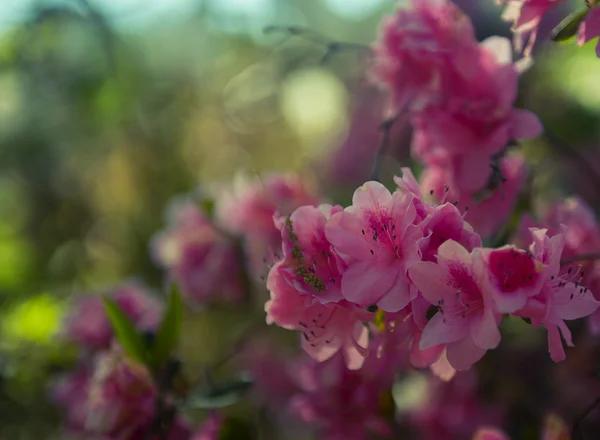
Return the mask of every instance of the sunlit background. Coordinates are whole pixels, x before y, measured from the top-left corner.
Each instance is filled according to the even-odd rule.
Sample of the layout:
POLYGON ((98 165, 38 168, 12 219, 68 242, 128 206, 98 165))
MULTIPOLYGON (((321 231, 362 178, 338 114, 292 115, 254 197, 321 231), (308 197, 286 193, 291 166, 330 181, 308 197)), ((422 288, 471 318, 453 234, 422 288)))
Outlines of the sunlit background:
MULTIPOLYGON (((49 438, 56 430, 57 414, 45 401, 47 376, 67 364, 74 354, 55 340, 68 298, 130 278, 139 278, 159 290, 163 277, 148 255, 148 239, 163 223, 163 209, 170 198, 208 182, 231 180, 236 172, 259 173, 270 170, 299 170, 326 182, 325 164, 347 135, 352 122, 351 110, 364 105, 368 61, 361 50, 344 50, 324 62, 325 44, 310 38, 291 37, 285 32, 262 32, 267 26, 299 26, 318 33, 322 41, 340 41, 368 45, 375 41, 381 16, 394 10, 394 1, 381 0, 1 0, 0 13, 0 437, 11 440, 49 438)), ((542 47, 536 64, 525 76, 519 104, 538 112, 551 134, 524 147, 531 160, 539 166, 538 187, 559 193, 581 192, 593 206, 600 207, 600 131, 600 63, 590 45, 580 49, 569 43, 542 47), (549 185, 544 173, 552 169, 562 177, 561 186, 549 185)), ((202 355, 189 348, 187 358, 216 355, 224 342, 210 330, 237 320, 235 313, 215 312, 188 320, 187 335, 207 335, 202 355)), ((481 38, 495 34, 509 35, 493 1, 460 1, 469 8, 481 38)), ((348 200, 351 184, 329 187, 329 198, 348 200)), ((390 174, 400 167, 399 156, 387 166, 390 174)), ((374 130, 380 117, 366 111, 374 130)))

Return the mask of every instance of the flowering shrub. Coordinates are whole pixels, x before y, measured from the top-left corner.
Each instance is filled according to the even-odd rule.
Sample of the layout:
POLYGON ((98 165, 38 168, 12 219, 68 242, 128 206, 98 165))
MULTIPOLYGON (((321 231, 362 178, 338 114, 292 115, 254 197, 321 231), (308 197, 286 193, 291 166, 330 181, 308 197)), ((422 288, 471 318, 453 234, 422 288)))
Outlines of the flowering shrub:
MULTIPOLYGON (((411 0, 382 22, 378 41, 373 45, 370 78, 386 95, 380 143, 349 156, 364 158, 364 151, 374 152, 374 172, 370 179, 355 188, 349 204, 329 204, 306 176, 276 173, 214 188, 210 203, 187 195, 170 206, 164 229, 155 235, 149 248, 156 264, 163 269, 170 296, 156 299, 137 285, 123 285, 102 297, 87 294, 76 301, 64 324, 63 336, 80 349, 79 366, 56 381, 50 395, 64 413, 65 430, 85 438, 120 440, 246 438, 251 430, 226 410, 253 384, 261 410, 286 412, 277 418, 315 430, 320 439, 398 438, 500 440, 510 438, 498 427, 510 418, 510 397, 486 402, 480 393, 478 366, 505 355, 506 346, 545 328, 549 358, 556 363, 566 359, 574 342, 572 321, 588 317, 589 331, 598 335, 600 314, 600 232, 593 210, 576 196, 560 201, 534 200, 526 185, 532 171, 519 148, 521 141, 539 136, 544 128, 534 112, 516 106, 520 74, 531 60, 514 60, 510 40, 495 36, 479 43, 470 20, 451 0, 411 0), (233 352, 245 352, 239 369, 249 373, 225 382, 215 371, 230 359, 206 367, 197 385, 187 380, 176 353, 184 306, 249 308, 259 302, 267 324, 296 332, 302 353, 279 359, 268 348, 276 340, 266 339, 262 350, 248 330, 233 352), (407 167, 396 170, 395 185, 385 186, 380 170, 393 124, 406 123, 412 128, 411 155, 423 169, 418 180, 407 167), (398 386, 408 384, 416 369, 425 379, 427 402, 400 411, 398 386), (208 409, 203 425, 193 430, 189 409, 208 409), (518 336, 503 342, 506 325, 522 322, 518 336), (527 208, 518 202, 527 197, 527 208)), ((559 0, 503 0, 505 18, 513 23, 516 51, 530 58, 540 20, 559 0)), ((567 18, 553 35, 557 40, 575 36, 579 45, 598 37, 600 10, 594 1, 586 1, 583 11, 567 18)), ((548 419, 540 439, 570 439, 564 423, 554 415, 548 419)), ((490 366, 494 376, 503 377, 503 370, 490 366)), ((521 427, 510 425, 511 435, 521 427)))

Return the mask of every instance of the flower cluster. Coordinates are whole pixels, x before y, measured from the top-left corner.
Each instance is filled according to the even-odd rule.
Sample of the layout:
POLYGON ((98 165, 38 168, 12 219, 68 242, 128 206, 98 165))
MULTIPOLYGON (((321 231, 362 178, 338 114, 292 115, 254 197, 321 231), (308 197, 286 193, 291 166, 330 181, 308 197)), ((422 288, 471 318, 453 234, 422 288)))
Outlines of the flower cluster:
POLYGON ((457 370, 466 370, 499 344, 501 337, 498 327, 505 313, 528 319, 534 326, 542 325, 548 330, 549 348, 552 359, 558 361, 565 357, 560 334, 568 345, 572 345, 571 335, 564 321, 584 317, 594 312, 600 304, 581 282, 582 275, 580 269, 561 271, 560 263, 565 241, 564 232, 549 237, 547 229, 531 229, 532 243, 526 250, 509 244, 496 249, 481 247, 481 239, 451 202, 439 205, 427 203, 418 194, 418 184, 407 170, 403 178, 396 180, 402 185, 392 193, 378 182, 368 182, 356 190, 351 206, 344 209, 338 206, 300 207, 284 221, 279 220, 283 243, 283 257, 270 271, 267 285, 272 296, 265 306, 268 322, 302 332, 302 346, 314 359, 324 361, 341 350, 350 368, 359 368, 370 350, 369 337, 378 330, 366 324, 374 319, 369 310, 380 309, 390 320, 381 331, 393 333, 380 346, 393 352, 398 344, 409 344, 414 358, 431 365, 444 353, 450 366, 457 370))

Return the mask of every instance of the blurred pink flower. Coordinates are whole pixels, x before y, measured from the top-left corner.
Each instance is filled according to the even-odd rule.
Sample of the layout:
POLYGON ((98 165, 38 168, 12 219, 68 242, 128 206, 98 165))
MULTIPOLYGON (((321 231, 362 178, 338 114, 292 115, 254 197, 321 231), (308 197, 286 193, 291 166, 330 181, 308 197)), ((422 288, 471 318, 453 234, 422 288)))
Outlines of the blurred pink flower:
POLYGON ((50 399, 60 410, 64 416, 65 425, 67 430, 77 432, 84 430, 86 418, 86 404, 88 396, 88 388, 93 375, 90 367, 82 365, 75 370, 57 378, 50 384, 50 399))
MULTIPOLYGON (((66 340, 74 341, 86 350, 95 351, 109 348, 113 339, 113 332, 110 324, 105 314, 101 295, 86 295, 76 298, 74 303, 64 322, 61 332, 66 340)), ((108 291, 108 296, 113 299, 140 330, 154 330, 158 324, 162 311, 162 305, 148 293, 142 285, 132 282, 127 282, 108 291)))
POLYGON ((246 293, 241 284, 241 273, 240 260, 234 242, 217 229, 192 200, 179 200, 169 207, 167 228, 154 236, 151 245, 152 253, 157 264, 167 270, 169 278, 179 286, 185 298, 192 304, 203 304, 215 301, 223 301, 240 302, 246 298, 246 293))
POLYGON ((289 215, 297 208, 304 205, 316 206, 320 203, 316 194, 310 189, 307 181, 297 175, 272 174, 260 179, 238 179, 233 186, 224 188, 215 195, 215 219, 219 227, 232 234, 244 239, 247 254, 251 259, 251 265, 255 273, 263 273, 267 264, 272 264, 277 258, 276 254, 281 247, 281 233, 274 224, 273 217, 276 213, 280 215, 289 215))
MULTIPOLYGON (((577 36, 577 42, 580 46, 596 38, 600 37, 600 7, 596 7, 598 6, 592 8, 583 21, 580 25, 577 36)), ((600 56, 600 41, 596 46, 596 53, 599 58, 600 56)))
POLYGON ((404 308, 416 294, 410 290, 410 282, 406 274, 408 267, 415 261, 420 260, 418 242, 422 235, 421 230, 415 225, 416 211, 410 196, 397 191, 392 194, 379 182, 367 182, 355 191, 351 206, 340 212, 333 214, 326 227, 326 235, 335 250, 348 266, 342 275, 341 287, 343 296, 350 301, 364 307, 375 304, 385 311, 395 312, 404 308))
POLYGON ((500 333, 497 327, 502 317, 495 309, 492 299, 485 288, 485 267, 482 259, 477 250, 471 253, 455 241, 449 240, 440 246, 437 256, 437 264, 432 262, 415 262, 409 270, 410 277, 424 297, 439 310, 429 321, 423 331, 420 347, 423 350, 442 344, 447 344, 447 359, 451 366, 458 371, 468 369, 484 355, 487 350, 495 348, 500 341, 500 333))
POLYGON ((219 414, 215 412, 211 412, 209 416, 204 422, 200 429, 192 435, 190 440, 220 440, 220 432, 223 422, 222 418, 219 414))
POLYGON ((325 225, 328 219, 342 208, 322 205, 318 208, 307 206, 298 208, 289 218, 281 224, 284 244, 284 255, 282 260, 275 264, 269 273, 267 285, 271 298, 265 305, 268 323, 274 323, 285 328, 299 330, 302 334, 302 346, 312 357, 320 361, 328 359, 341 349, 347 361, 354 368, 359 368, 365 355, 368 337, 367 330, 362 324, 363 320, 370 321, 370 314, 343 299, 340 287, 341 276, 345 267, 344 262, 337 257, 325 236, 325 225))
MULTIPOLYGON (((549 414, 545 419, 540 438, 540 440, 570 440, 571 438, 570 430, 561 418, 554 414, 549 414)), ((495 428, 487 427, 481 428, 474 435, 473 440, 511 440, 510 437, 500 430, 495 428)))

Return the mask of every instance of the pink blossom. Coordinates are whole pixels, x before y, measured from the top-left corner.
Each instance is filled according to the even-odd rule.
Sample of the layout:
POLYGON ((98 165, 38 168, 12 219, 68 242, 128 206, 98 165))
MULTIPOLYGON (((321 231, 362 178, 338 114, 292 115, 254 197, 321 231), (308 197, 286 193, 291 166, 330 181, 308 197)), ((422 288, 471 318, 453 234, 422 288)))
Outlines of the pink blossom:
POLYGON ((512 63, 510 43, 505 38, 493 37, 484 41, 468 62, 477 73, 468 77, 459 77, 445 88, 439 100, 428 105, 422 110, 413 115, 412 120, 415 131, 413 139, 414 153, 427 164, 437 164, 441 161, 451 161, 456 169, 468 170, 469 180, 473 182, 470 189, 479 189, 484 185, 490 170, 489 163, 492 155, 501 151, 513 140, 534 138, 541 133, 542 127, 537 117, 531 112, 513 107, 517 96, 518 72, 517 67, 512 63))
MULTIPOLYGON (((468 181, 475 176, 469 172, 472 168, 465 169, 456 167, 451 163, 443 163, 426 167, 421 178, 421 186, 424 192, 431 192, 433 196, 439 199, 444 198, 455 201, 467 211, 464 218, 472 226, 475 231, 485 237, 491 237, 508 219, 512 212, 524 183, 526 175, 525 162, 521 155, 508 155, 501 161, 500 170, 505 180, 498 183, 497 187, 487 190, 485 186, 488 181, 478 188, 480 181, 468 181)), ((493 175, 488 163, 485 168, 487 180, 493 175)))
POLYGON ((497 3, 507 6, 503 14, 504 19, 512 23, 512 29, 514 33, 514 40, 516 51, 523 52, 526 57, 530 55, 537 36, 540 23, 545 14, 553 7, 565 0, 497 0, 497 3))
POLYGON ((194 304, 202 304, 220 300, 238 302, 245 298, 245 292, 241 285, 239 258, 234 242, 215 227, 192 200, 182 200, 171 205, 168 214, 168 227, 154 236, 151 246, 153 255, 157 263, 168 271, 169 278, 179 286, 188 301, 194 304))
POLYGON ((544 325, 548 332, 549 351, 552 359, 556 362, 564 360, 565 354, 561 338, 561 334, 567 346, 573 346, 570 331, 564 321, 581 318, 592 314, 600 305, 588 288, 581 285, 581 275, 570 268, 566 273, 560 273, 560 261, 564 246, 564 237, 562 233, 549 237, 546 229, 539 229, 531 228, 533 242, 530 247, 530 251, 536 263, 537 270, 544 281, 538 294, 528 298, 524 306, 513 314, 530 319, 534 326, 544 325))
POLYGON ((323 205, 318 208, 307 206, 300 207, 281 225, 284 242, 284 255, 282 260, 275 264, 269 273, 267 283, 271 298, 265 305, 268 323, 274 323, 285 328, 302 331, 302 346, 315 360, 324 361, 342 349, 347 361, 353 368, 359 368, 366 353, 367 330, 361 322, 370 320, 371 314, 344 300, 341 289, 345 264, 335 253, 325 236, 326 221, 342 208, 323 205))
POLYGON ((87 365, 81 365, 75 370, 56 378, 51 385, 50 390, 50 398, 53 404, 57 406, 64 415, 67 430, 77 432, 84 430, 86 418, 86 405, 88 394, 88 389, 92 376, 92 371, 87 365))
POLYGON ((392 386, 397 366, 385 357, 378 357, 377 352, 371 351, 361 370, 350 370, 346 366, 340 353, 322 364, 306 363, 301 366, 296 376, 301 390, 290 401, 291 409, 301 420, 316 427, 324 440, 368 440, 371 434, 390 435, 391 431, 387 423, 381 416, 381 407, 382 397, 392 386))
MULTIPOLYGON (((113 339, 113 333, 112 328, 106 317, 101 296, 97 295, 86 295, 76 299, 63 324, 62 335, 67 340, 75 342, 87 350, 94 351, 109 348, 113 339)), ((137 326, 141 330, 154 330, 158 324, 162 311, 160 303, 147 292, 144 287, 136 283, 127 282, 109 291, 108 296, 112 298, 137 326)))
POLYGON ((409 270, 409 275, 419 290, 429 302, 438 308, 438 312, 430 319, 423 331, 420 348, 424 350, 436 345, 447 344, 447 360, 457 370, 465 370, 480 359, 488 349, 495 348, 501 340, 498 326, 501 316, 494 308, 494 304, 485 287, 485 268, 482 259, 477 250, 470 253, 455 241, 449 240, 440 246, 437 257, 437 264, 432 262, 416 262, 409 270))
POLYGON ((348 266, 342 275, 341 286, 342 294, 347 300, 364 307, 376 304, 383 310, 393 312, 403 309, 416 295, 406 274, 408 267, 414 262, 420 260, 418 242, 422 235, 421 230, 415 225, 416 211, 410 196, 397 192, 391 193, 379 182, 367 182, 356 190, 353 196, 352 205, 341 212, 335 213, 327 223, 326 235, 336 251, 348 266))
MULTIPOLYGON (((577 36, 577 42, 580 46, 600 36, 600 7, 593 7, 584 19, 579 28, 577 36)), ((596 53, 599 58, 600 56, 600 42, 596 46, 596 53)))
POLYGON ((375 46, 375 64, 373 73, 375 78, 389 89, 393 111, 402 109, 409 105, 414 108, 418 108, 436 97, 442 84, 447 82, 446 76, 450 76, 455 72, 468 73, 470 69, 468 61, 476 50, 477 44, 472 25, 468 17, 449 0, 411 0, 409 7, 399 9, 395 15, 383 20, 379 40, 375 46))
POLYGON ((259 179, 237 179, 232 187, 227 187, 218 192, 215 199, 215 215, 217 224, 229 233, 243 238, 245 242, 246 253, 252 258, 251 264, 256 273, 261 273, 265 267, 265 259, 269 264, 276 260, 276 254, 281 246, 281 236, 280 232, 273 223, 273 214, 288 215, 297 208, 303 205, 317 206, 319 201, 316 195, 309 187, 307 180, 293 174, 286 175, 272 174, 259 179))
POLYGON ((197 432, 192 435, 191 440, 220 440, 220 433, 222 426, 223 422, 222 418, 219 414, 215 412, 211 412, 209 416, 204 422, 201 428, 197 432))

